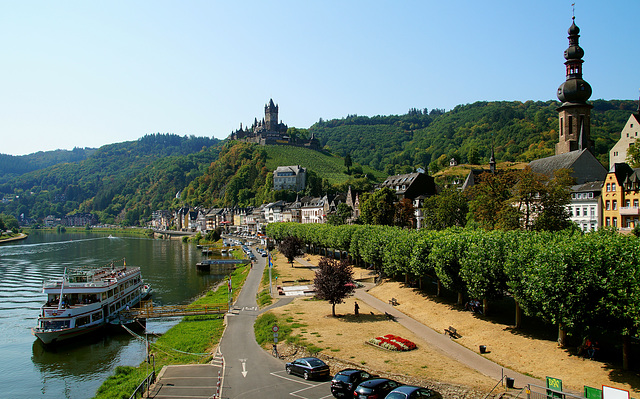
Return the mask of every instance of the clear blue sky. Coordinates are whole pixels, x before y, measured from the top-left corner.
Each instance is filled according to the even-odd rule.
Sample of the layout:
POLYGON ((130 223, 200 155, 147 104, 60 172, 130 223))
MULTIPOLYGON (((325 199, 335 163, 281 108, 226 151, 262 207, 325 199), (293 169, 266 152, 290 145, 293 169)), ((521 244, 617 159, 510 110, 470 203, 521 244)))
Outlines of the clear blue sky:
MULTIPOLYGON (((226 138, 233 130, 263 116, 263 106, 271 98, 280 105, 280 119, 288 125, 305 129, 320 119, 340 118, 349 114, 372 115, 405 114, 409 108, 449 108, 482 100, 555 100, 556 89, 565 79, 563 52, 568 45, 567 30, 571 24, 572 0, 348 1, 12 1, 0 0, 0 153, 20 155, 45 150, 91 147, 135 139, 154 132, 226 138)), ((592 99, 637 99, 640 85, 640 53, 637 42, 640 0, 575 0, 576 23, 581 29, 580 43, 585 51, 584 77, 593 87, 592 99)))

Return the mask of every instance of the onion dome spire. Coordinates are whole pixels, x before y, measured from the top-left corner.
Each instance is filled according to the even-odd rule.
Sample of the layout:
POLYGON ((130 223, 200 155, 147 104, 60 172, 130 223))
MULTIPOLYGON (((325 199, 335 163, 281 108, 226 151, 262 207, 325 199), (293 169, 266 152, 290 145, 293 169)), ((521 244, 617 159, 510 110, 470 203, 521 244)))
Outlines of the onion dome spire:
POLYGON ((572 19, 572 24, 568 30, 569 47, 564 52, 566 71, 566 81, 559 86, 557 95, 558 99, 564 103, 585 103, 590 97, 592 93, 591 85, 582 79, 582 68, 584 51, 579 45, 579 36, 580 29, 575 23, 575 15, 572 19))

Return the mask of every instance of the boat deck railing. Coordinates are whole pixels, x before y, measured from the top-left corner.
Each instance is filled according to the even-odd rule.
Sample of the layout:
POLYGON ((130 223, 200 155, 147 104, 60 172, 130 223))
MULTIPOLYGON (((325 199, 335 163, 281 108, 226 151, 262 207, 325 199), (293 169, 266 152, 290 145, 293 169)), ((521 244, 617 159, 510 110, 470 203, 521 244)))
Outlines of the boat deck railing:
POLYGON ((158 306, 153 306, 152 301, 144 301, 140 307, 127 310, 120 311, 120 317, 123 319, 144 319, 177 316, 209 315, 218 314, 223 314, 229 311, 228 303, 201 305, 180 305, 158 306))

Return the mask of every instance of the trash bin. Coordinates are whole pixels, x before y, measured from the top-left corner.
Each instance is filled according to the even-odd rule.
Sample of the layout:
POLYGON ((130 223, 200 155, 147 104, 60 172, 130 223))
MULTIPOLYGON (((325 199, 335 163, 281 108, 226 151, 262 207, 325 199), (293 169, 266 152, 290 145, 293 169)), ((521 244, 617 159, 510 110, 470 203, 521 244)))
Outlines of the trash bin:
POLYGON ((509 388, 514 388, 514 379, 509 377, 506 377, 506 387, 509 388))
POLYGON ((484 345, 480 345, 479 348, 480 353, 482 354, 486 353, 486 346, 484 345))

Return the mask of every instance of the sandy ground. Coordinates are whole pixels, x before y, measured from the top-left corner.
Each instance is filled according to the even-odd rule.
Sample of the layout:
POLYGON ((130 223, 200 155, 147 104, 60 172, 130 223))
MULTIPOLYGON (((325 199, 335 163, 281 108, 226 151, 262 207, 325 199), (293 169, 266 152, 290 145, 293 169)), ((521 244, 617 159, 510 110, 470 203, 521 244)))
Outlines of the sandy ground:
MULTIPOLYGON (((584 385, 599 388, 604 385, 630 390, 633 396, 640 395, 640 377, 635 373, 613 369, 607 364, 578 357, 558 347, 555 338, 556 331, 547 331, 539 335, 534 328, 517 331, 510 325, 512 316, 502 311, 501 317, 485 317, 460 309, 450 297, 445 299, 429 295, 398 282, 386 281, 368 292, 384 301, 397 298, 399 310, 439 332, 450 326, 454 326, 460 334, 459 343, 474 350, 480 345, 486 345, 489 352, 486 356, 495 362, 518 372, 542 379, 548 376, 562 379, 565 387, 581 393, 584 385)), ((336 306, 337 319, 331 316, 331 305, 326 302, 305 298, 298 298, 288 306, 274 309, 274 313, 285 315, 302 326, 293 331, 304 339, 324 349, 323 353, 375 370, 464 385, 485 390, 490 389, 494 381, 443 355, 421 339, 397 323, 388 320, 376 310, 359 301, 361 315, 357 318, 353 315, 354 299, 349 299, 343 304, 336 306), (394 334, 413 341, 419 346, 417 350, 401 353, 386 351, 364 344, 369 338, 387 334, 394 334)), ((305 279, 314 280, 314 271, 294 261, 294 268, 280 255, 274 262, 280 275, 279 282, 290 280, 305 279)), ((319 257, 304 255, 310 263, 317 264, 319 257)), ((365 275, 367 271, 354 268, 355 277, 365 275)), ((498 314, 501 310, 496 308, 494 313, 498 314)))

